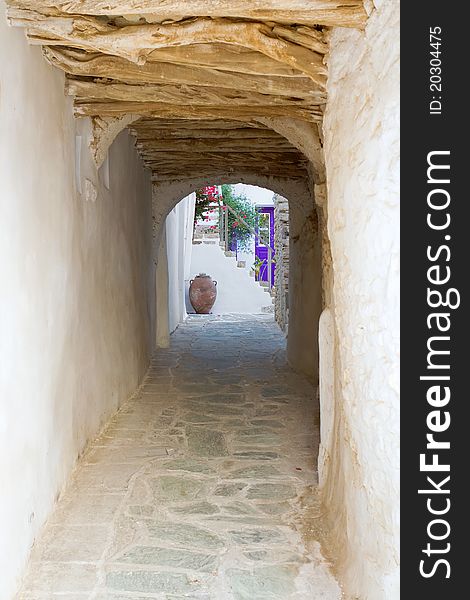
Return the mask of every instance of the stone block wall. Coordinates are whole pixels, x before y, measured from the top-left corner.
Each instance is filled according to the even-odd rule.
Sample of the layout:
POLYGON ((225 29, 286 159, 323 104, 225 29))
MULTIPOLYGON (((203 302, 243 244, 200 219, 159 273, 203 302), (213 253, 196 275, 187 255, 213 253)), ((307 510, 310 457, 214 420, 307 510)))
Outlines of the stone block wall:
POLYGON ((281 329, 287 334, 289 305, 288 299, 289 263, 289 207, 288 200, 278 194, 274 194, 274 208, 275 223, 274 238, 276 267, 275 288, 275 318, 281 329))

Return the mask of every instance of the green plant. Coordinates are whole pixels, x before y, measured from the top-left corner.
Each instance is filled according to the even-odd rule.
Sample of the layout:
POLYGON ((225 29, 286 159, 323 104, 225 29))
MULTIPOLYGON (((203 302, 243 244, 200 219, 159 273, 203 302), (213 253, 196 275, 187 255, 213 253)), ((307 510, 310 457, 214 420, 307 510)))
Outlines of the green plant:
POLYGON ((242 194, 235 194, 232 185, 222 185, 222 193, 223 203, 231 207, 236 214, 227 209, 228 220, 229 244, 236 240, 238 249, 243 250, 249 250, 252 238, 252 230, 256 229, 257 217, 257 213, 256 209, 246 196, 242 194))
POLYGON ((265 262, 266 261, 261 259, 257 256, 255 256, 255 261, 252 267, 255 273, 256 279, 260 278, 259 277, 260 272, 261 268, 265 262))
MULTIPOLYGON (((259 278, 261 269, 268 261, 267 259, 261 259, 257 256, 255 256, 255 261, 252 268, 255 273, 256 279, 258 279, 259 278)), ((271 264, 275 264, 275 261, 274 256, 271 260, 271 264)))

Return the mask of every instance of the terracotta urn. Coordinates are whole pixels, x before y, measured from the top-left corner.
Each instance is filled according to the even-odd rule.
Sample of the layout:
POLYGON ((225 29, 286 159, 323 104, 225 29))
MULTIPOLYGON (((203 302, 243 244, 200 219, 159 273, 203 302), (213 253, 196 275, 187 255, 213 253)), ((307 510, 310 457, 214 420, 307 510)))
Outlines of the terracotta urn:
POLYGON ((190 281, 189 296, 192 305, 197 314, 209 314, 215 302, 217 295, 217 281, 213 280, 210 276, 204 273, 201 273, 190 281))

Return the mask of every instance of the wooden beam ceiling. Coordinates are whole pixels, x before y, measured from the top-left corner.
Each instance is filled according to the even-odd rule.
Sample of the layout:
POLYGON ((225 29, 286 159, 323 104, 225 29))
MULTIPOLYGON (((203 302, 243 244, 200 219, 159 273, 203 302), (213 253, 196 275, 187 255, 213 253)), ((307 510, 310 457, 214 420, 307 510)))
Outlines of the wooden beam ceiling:
POLYGON ((324 60, 328 50, 326 28, 334 26, 364 28, 366 14, 361 0, 18 0, 7 0, 9 19, 12 25, 24 27, 30 43, 42 45, 46 61, 66 73, 66 92, 73 96, 76 117, 90 117, 103 126, 93 128, 96 135, 108 135, 105 123, 135 120, 130 127, 143 161, 153 172, 154 180, 182 179, 208 173, 214 174, 244 172, 292 177, 305 175, 307 162, 303 154, 284 138, 259 122, 264 119, 290 118, 312 124, 321 122, 326 96, 327 68, 324 60))
POLYGON ((191 173, 195 178, 203 173, 240 172, 249 172, 264 176, 271 175, 282 177, 298 177, 306 174, 307 161, 303 155, 282 136, 260 124, 249 128, 243 123, 231 122, 218 120, 209 122, 188 121, 180 120, 164 121, 157 119, 142 118, 129 126, 131 132, 136 138, 136 145, 140 152, 145 165, 151 168, 157 180, 169 180, 173 178, 188 177, 191 173))

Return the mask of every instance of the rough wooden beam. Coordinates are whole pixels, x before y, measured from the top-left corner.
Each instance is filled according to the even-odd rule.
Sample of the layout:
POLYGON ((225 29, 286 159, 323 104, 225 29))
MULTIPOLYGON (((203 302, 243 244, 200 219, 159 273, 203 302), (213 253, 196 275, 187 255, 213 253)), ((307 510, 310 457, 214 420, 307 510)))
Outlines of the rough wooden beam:
MULTIPOLYGON (((233 145, 222 149, 216 148, 211 148, 202 144, 197 144, 193 152, 207 152, 210 150, 214 156, 217 155, 223 157, 227 154, 240 156, 237 160, 240 160, 242 155, 246 154, 251 161, 258 155, 273 154, 280 152, 295 155, 296 157, 293 161, 296 165, 298 160, 298 151, 294 148, 281 148, 277 146, 268 145, 263 148, 252 147, 251 152, 247 147, 233 145)), ((145 159, 159 161, 160 157, 164 155, 171 156, 173 152, 177 152, 181 149, 171 146, 169 148, 158 150, 146 148, 138 144, 136 147, 145 159)), ((190 152, 190 148, 185 148, 185 152, 190 152)))
POLYGON ((268 142, 261 140, 252 139, 243 144, 243 139, 239 144, 234 140, 230 140, 226 142, 217 143, 211 140, 210 142, 194 140, 190 140, 186 143, 162 143, 158 144, 150 140, 139 140, 136 144, 137 149, 147 156, 157 156, 175 152, 198 153, 207 153, 207 152, 224 154, 228 152, 241 154, 246 153, 273 153, 278 152, 299 154, 298 150, 286 143, 268 142))
POLYGON ((27 27, 29 41, 46 45, 68 45, 122 57, 139 64, 144 64, 152 50, 159 48, 205 43, 223 43, 250 48, 306 74, 315 81, 318 77, 318 66, 322 64, 321 55, 295 43, 276 37, 271 26, 261 22, 235 22, 225 19, 209 19, 205 18, 161 25, 155 24, 116 27, 94 17, 60 17, 48 16, 32 11, 11 9, 8 14, 12 24, 27 27))
POLYGON ((155 173, 165 178, 170 177, 179 178, 177 177, 203 174, 210 171, 226 172, 227 173, 239 171, 255 171, 266 174, 283 174, 295 177, 301 176, 305 170, 304 165, 274 163, 268 164, 255 163, 250 161, 229 164, 227 163, 203 163, 197 164, 189 163, 184 163, 179 166, 173 165, 169 167, 144 160, 144 165, 155 173))
MULTIPOLYGON (((313 87, 311 79, 304 77, 297 78, 273 76, 259 76, 225 72, 210 68, 204 68, 166 63, 160 63, 148 62, 144 65, 138 65, 119 57, 54 47, 44 47, 44 54, 47 60, 53 65, 72 75, 86 77, 107 78, 128 83, 151 83, 193 85, 219 88, 236 89, 283 96, 292 96, 315 99, 324 95, 313 87)), ((326 79, 319 74, 319 83, 326 79)))
POLYGON ((163 163, 151 158, 142 157, 145 165, 154 170, 179 173, 183 173, 187 170, 203 170, 207 168, 228 169, 226 170, 248 168, 256 168, 268 172, 275 170, 280 171, 284 171, 289 168, 293 170, 306 167, 303 164, 295 161, 287 163, 270 159, 270 164, 261 162, 255 162, 252 157, 247 157, 246 160, 240 160, 236 161, 230 160, 225 161, 221 160, 193 161, 188 160, 184 162, 175 163, 180 158, 175 156, 175 162, 171 163, 163 163))
POLYGON ((287 140, 280 138, 253 137, 249 138, 193 138, 167 139, 157 139, 140 135, 137 138, 136 147, 151 151, 176 151, 180 150, 187 151, 212 151, 226 150, 242 152, 245 151, 257 151, 261 150, 270 151, 292 151, 299 152, 287 140))
POLYGON ((177 130, 171 131, 147 128, 138 128, 131 125, 128 129, 135 135, 139 141, 153 141, 157 143, 168 143, 173 142, 177 143, 181 142, 188 143, 195 140, 205 141, 206 139, 210 143, 222 141, 255 140, 262 140, 268 144, 272 141, 278 141, 291 145, 286 139, 274 132, 267 130, 246 129, 230 130, 196 130, 192 132, 187 130, 177 130))
POLYGON ((221 149, 229 148, 234 146, 241 148, 241 151, 246 150, 270 147, 278 149, 289 149, 299 152, 289 141, 281 136, 258 136, 256 131, 252 132, 250 137, 240 136, 235 135, 231 136, 226 134, 222 137, 207 137, 201 138, 197 136, 188 136, 184 138, 174 138, 155 136, 154 132, 145 132, 137 133, 131 128, 132 132, 136 134, 136 145, 153 150, 191 150, 198 148, 217 151, 221 149))
MULTIPOLYGON (((239 106, 282 106, 309 107, 313 103, 301 98, 279 96, 247 91, 211 88, 200 86, 182 86, 149 84, 145 85, 134 85, 119 83, 99 83, 72 79, 68 79, 66 83, 66 93, 75 96, 78 101, 103 100, 140 102, 159 102, 185 106, 189 103, 193 106, 225 106, 233 108, 239 106)), ((320 104, 325 98, 318 98, 316 104, 320 104)))
MULTIPOLYGON (((257 75, 266 75, 292 77, 305 77, 302 72, 256 51, 251 50, 243 47, 221 43, 212 43, 208 44, 192 44, 185 46, 155 49, 148 56, 148 61, 158 61, 176 64, 200 66, 219 70, 257 75)), ((326 67, 323 63, 317 65, 318 74, 323 75, 327 73, 326 67)))
POLYGON ((363 27, 366 20, 366 13, 361 0, 163 0, 128 0, 124 1, 114 0, 17 0, 9 3, 29 8, 55 8, 68 13, 91 15, 139 15, 144 18, 157 20, 180 19, 189 16, 204 16, 241 18, 310 24, 320 24, 330 26, 353 27, 363 27))
POLYGON ((325 43, 317 30, 307 27, 296 27, 284 25, 273 25, 272 33, 276 36, 304 47, 324 55, 328 50, 327 44, 325 43))
POLYGON ((182 176, 202 174, 209 171, 215 170, 227 173, 241 171, 256 171, 267 175, 284 174, 284 176, 300 177, 305 170, 303 166, 274 164, 270 165, 253 164, 248 161, 243 164, 216 164, 212 165, 208 163, 193 165, 189 163, 181 165, 179 169, 172 168, 168 169, 164 166, 154 164, 150 162, 148 163, 144 160, 144 166, 160 176, 165 178, 172 177, 177 178, 182 176))
POLYGON ((211 135, 214 132, 220 132, 238 130, 246 130, 276 133, 265 125, 257 121, 247 122, 223 119, 203 120, 204 119, 193 120, 189 118, 185 120, 177 119, 167 119, 146 117, 142 117, 133 124, 132 128, 138 131, 143 129, 167 133, 171 135, 176 134, 181 134, 188 135, 188 129, 192 134, 193 130, 198 136, 202 132, 207 132, 211 135))
MULTIPOLYGON (((157 159, 162 163, 169 162, 173 164, 174 158, 178 157, 182 160, 187 160, 195 163, 216 160, 222 161, 233 160, 233 161, 246 160, 250 155, 250 150, 246 148, 241 152, 233 152, 229 150, 221 150, 217 152, 212 152, 212 150, 196 153, 191 150, 174 150, 170 152, 158 151, 153 152, 150 148, 145 152, 148 156, 152 156, 157 159)), ((295 162, 306 160, 304 156, 295 149, 294 153, 277 150, 270 152, 265 151, 264 155, 260 155, 258 151, 254 153, 253 159, 261 163, 268 159, 276 161, 285 161, 286 163, 295 162)))
POLYGON ((293 146, 286 138, 273 131, 262 129, 253 129, 246 127, 240 122, 241 128, 237 129, 196 129, 192 130, 186 129, 178 129, 176 124, 176 130, 156 129, 149 127, 136 127, 132 124, 129 128, 131 132, 139 140, 145 140, 154 141, 159 144, 167 142, 182 143, 188 143, 192 140, 198 140, 217 143, 226 141, 261 140, 266 143, 273 142, 286 143, 293 146))
POLYGON ((255 153, 252 155, 248 153, 241 154, 228 152, 224 154, 216 153, 207 153, 199 155, 185 152, 172 152, 165 155, 159 155, 157 156, 142 154, 144 161, 162 169, 178 170, 187 165, 193 168, 202 167, 209 165, 215 167, 222 166, 229 167, 257 165, 259 167, 270 169, 275 165, 285 167, 289 165, 300 165, 304 166, 306 161, 302 160, 302 156, 298 154, 282 153, 255 153))
POLYGON ((256 153, 252 155, 248 154, 226 153, 225 155, 213 154, 206 154, 201 157, 189 153, 169 153, 166 160, 159 157, 149 156, 142 155, 145 162, 150 163, 162 169, 173 170, 177 171, 184 168, 189 167, 196 169, 204 166, 221 167, 254 166, 269 169, 275 166, 284 168, 290 166, 305 166, 306 162, 296 155, 280 153, 266 153, 264 154, 256 153))
POLYGON ((154 102, 82 102, 75 103, 74 108, 75 115, 79 117, 88 116, 102 116, 106 117, 121 116, 128 113, 163 118, 198 119, 212 119, 228 118, 247 122, 262 117, 291 117, 306 121, 316 122, 321 120, 322 116, 321 111, 310 108, 303 108, 292 106, 260 106, 256 107, 250 106, 223 107, 217 106, 183 106, 154 102))

